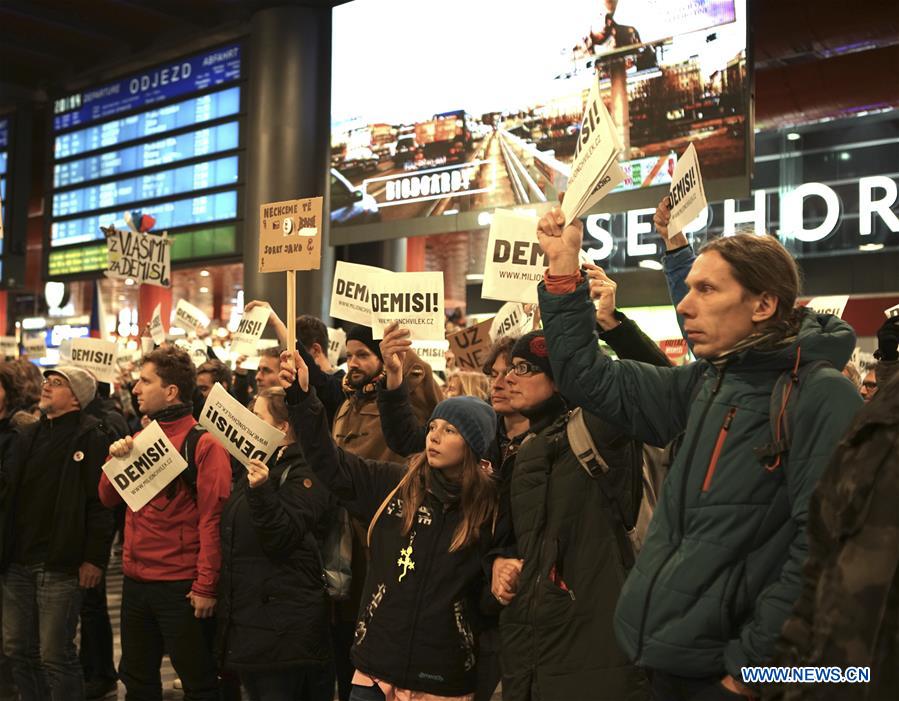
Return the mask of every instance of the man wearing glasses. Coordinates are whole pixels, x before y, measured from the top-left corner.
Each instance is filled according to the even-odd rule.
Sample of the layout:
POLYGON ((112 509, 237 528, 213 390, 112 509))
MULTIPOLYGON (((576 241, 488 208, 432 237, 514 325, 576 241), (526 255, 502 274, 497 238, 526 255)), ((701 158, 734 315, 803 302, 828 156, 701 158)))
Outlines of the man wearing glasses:
POLYGON ((82 411, 96 395, 96 379, 88 372, 77 367, 62 366, 46 371, 39 404, 42 415, 39 421, 22 429, 13 448, 11 459, 0 470, 4 506, 2 547, 3 591, 3 651, 11 659, 14 678, 23 701, 46 699, 73 701, 84 699, 82 672, 74 642, 83 590, 98 585, 107 564, 113 528, 113 515, 99 501, 97 490, 102 466, 113 437, 99 420, 82 411))

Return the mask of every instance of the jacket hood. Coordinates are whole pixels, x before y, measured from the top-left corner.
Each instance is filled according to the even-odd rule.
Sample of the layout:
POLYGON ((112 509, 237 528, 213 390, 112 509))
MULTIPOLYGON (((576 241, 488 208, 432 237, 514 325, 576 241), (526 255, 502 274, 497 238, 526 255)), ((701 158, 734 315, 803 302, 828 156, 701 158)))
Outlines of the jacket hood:
POLYGON ((791 343, 775 350, 765 350, 749 349, 739 356, 737 363, 741 365, 747 365, 754 369, 782 370, 792 367, 795 362, 797 350, 801 349, 801 364, 822 360, 829 363, 838 370, 842 370, 850 358, 856 343, 856 335, 851 326, 836 316, 828 314, 817 314, 811 310, 799 309, 799 330, 795 340, 791 343))

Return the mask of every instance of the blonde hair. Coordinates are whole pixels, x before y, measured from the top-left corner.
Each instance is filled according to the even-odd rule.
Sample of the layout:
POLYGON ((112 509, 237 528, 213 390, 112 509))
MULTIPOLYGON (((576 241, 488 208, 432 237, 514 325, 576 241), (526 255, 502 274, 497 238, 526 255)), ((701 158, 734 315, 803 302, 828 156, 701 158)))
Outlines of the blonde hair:
POLYGON ((487 376, 482 373, 467 371, 458 371, 450 375, 447 379, 447 389, 454 380, 459 380, 460 391, 460 395, 465 396, 472 396, 487 401, 489 394, 489 384, 487 376))

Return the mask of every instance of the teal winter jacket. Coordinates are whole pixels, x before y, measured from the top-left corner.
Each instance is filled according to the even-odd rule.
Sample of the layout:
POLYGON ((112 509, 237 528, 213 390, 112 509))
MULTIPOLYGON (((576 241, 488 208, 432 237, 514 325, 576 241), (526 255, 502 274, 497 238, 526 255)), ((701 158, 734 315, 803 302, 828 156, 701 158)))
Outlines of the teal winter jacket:
POLYGON ((630 361, 613 361, 598 350, 593 309, 585 282, 569 295, 552 295, 540 284, 540 305, 556 384, 567 401, 613 423, 643 442, 662 447, 683 432, 684 440, 665 482, 643 547, 621 593, 615 613, 615 632, 625 652, 639 665, 683 676, 700 677, 730 674, 740 680, 740 667, 763 664, 770 659, 782 626, 800 593, 801 568, 807 554, 805 531, 810 496, 833 451, 862 402, 856 390, 839 372, 848 360, 856 342, 852 328, 834 316, 805 313, 794 344, 775 351, 745 350, 720 371, 704 359, 681 367, 663 368, 630 361), (803 363, 826 359, 833 367, 812 372, 804 382, 791 416, 795 417, 791 450, 781 466, 769 471, 752 450, 772 441, 769 404, 773 387, 781 373, 794 367, 798 351, 803 363))

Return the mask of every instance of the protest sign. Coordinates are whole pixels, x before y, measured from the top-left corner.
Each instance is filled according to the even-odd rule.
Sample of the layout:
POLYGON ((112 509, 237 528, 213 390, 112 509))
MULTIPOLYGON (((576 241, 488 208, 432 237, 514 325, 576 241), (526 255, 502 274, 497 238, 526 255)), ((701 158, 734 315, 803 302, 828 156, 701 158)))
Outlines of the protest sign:
POLYGON ((154 309, 150 322, 149 331, 153 341, 157 345, 161 345, 165 342, 166 336, 166 331, 162 321, 161 306, 160 302, 154 309))
POLYGON ((489 354, 493 342, 489 331, 494 319, 487 320, 461 330, 448 336, 449 350, 454 353, 456 367, 461 370, 480 371, 489 354))
POLYGON ((113 227, 102 229, 106 235, 108 264, 105 273, 108 278, 123 279, 132 278, 139 284, 147 284, 164 287, 171 287, 171 240, 164 234, 160 235, 129 230, 118 230, 113 227))
POLYGON ((449 343, 446 339, 441 341, 412 341, 412 349, 421 359, 429 364, 434 371, 446 372, 446 354, 449 347, 449 343))
POLYGON ((251 356, 245 356, 241 362, 240 368, 248 372, 255 372, 259 369, 260 356, 256 355, 251 356))
POLYGON ((537 217, 505 210, 498 210, 494 212, 489 232, 482 290, 482 298, 516 302, 537 303, 537 285, 542 279, 548 263, 536 237, 537 217))
POLYGON ((371 324, 373 339, 381 339, 385 328, 395 322, 409 330, 411 340, 445 340, 444 281, 442 272, 411 272, 397 273, 385 272, 371 280, 370 298, 372 309, 371 324))
POLYGON ((107 477, 133 512, 138 511, 163 490, 187 467, 187 463, 162 430, 157 421, 153 421, 135 438, 132 451, 125 459, 113 458, 105 463, 102 468, 107 477))
POLYGON ((706 209, 708 204, 705 193, 695 146, 692 141, 684 154, 678 160, 673 173, 669 195, 671 207, 670 212, 670 219, 668 227, 669 237, 681 232, 706 209))
POLYGON ((141 346, 141 351, 142 355, 146 355, 154 350, 154 339, 151 337, 147 337, 143 336, 140 338, 141 346))
POLYGON ((812 298, 806 305, 809 309, 813 309, 818 314, 831 314, 841 319, 849 299, 849 295, 835 295, 833 296, 823 296, 812 298))
POLYGON ((47 351, 46 342, 44 334, 33 336, 26 336, 23 341, 24 350, 30 359, 38 359, 46 357, 47 351))
POLYGON ((71 341, 70 364, 90 371, 98 381, 103 382, 114 383, 117 378, 117 347, 115 342, 91 338, 78 338, 71 341))
POLYGON ((184 299, 180 299, 175 309, 173 321, 173 325, 184 330, 189 333, 195 333, 200 328, 204 328, 208 327, 210 320, 201 310, 184 299))
POLYGON ((15 336, 0 336, 0 356, 5 357, 18 357, 19 353, 19 345, 15 336))
POLYGON ((201 339, 195 339, 190 343, 188 351, 195 366, 198 367, 209 360, 208 347, 205 341, 201 339))
POLYGON ((131 349, 121 344, 117 346, 117 357, 116 362, 119 367, 125 367, 130 363, 137 363, 140 359, 140 351, 136 349, 131 349))
POLYGON ((564 199, 561 207, 567 224, 578 218, 623 180, 625 176, 616 162, 621 149, 616 128, 602 99, 597 72, 586 103, 564 199))
POLYGON ((534 318, 526 312, 523 304, 519 303, 508 302, 501 307, 494 318, 490 331, 491 342, 505 336, 517 338, 530 331, 534 318))
POLYGON ((899 317, 899 304, 885 310, 884 313, 887 318, 899 317))
POLYGON ((211 390, 200 415, 199 423, 234 457, 245 466, 252 458, 265 462, 284 439, 285 434, 261 419, 231 396, 220 384, 216 383, 211 390))
POLYGON ((335 329, 328 327, 328 346, 327 353, 329 362, 333 365, 337 365, 341 357, 345 356, 346 352, 346 332, 342 329, 335 329))
POLYGON ((263 204, 260 209, 259 272, 266 273, 285 271, 310 270, 319 269, 321 258, 321 243, 322 197, 316 197, 263 204))
POLYGON ((337 261, 335 269, 330 310, 330 316, 366 326, 371 326, 370 284, 372 280, 379 276, 392 274, 389 271, 376 267, 337 261))
POLYGON ((259 306, 244 312, 236 330, 232 337, 232 344, 231 349, 233 353, 250 356, 257 354, 257 344, 262 335, 272 310, 266 306, 259 306))

